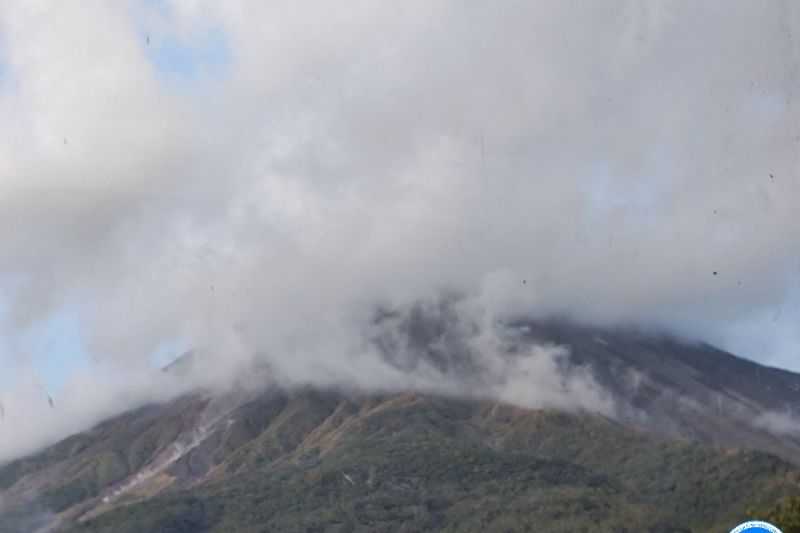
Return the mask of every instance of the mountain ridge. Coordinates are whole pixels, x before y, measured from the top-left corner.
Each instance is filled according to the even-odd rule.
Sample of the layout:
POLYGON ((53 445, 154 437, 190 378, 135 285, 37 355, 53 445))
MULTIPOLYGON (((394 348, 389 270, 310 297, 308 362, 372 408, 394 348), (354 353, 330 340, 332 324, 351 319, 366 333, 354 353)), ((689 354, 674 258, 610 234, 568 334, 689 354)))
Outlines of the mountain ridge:
MULTIPOLYGON (((744 509, 800 493, 800 466, 797 437, 790 432, 773 432, 753 418, 795 403, 799 376, 742 360, 707 345, 683 343, 666 337, 571 325, 527 321, 511 324, 509 357, 528 346, 544 344, 568 347, 558 362, 564 372, 585 368, 615 401, 613 417, 581 408, 569 411, 518 406, 478 395, 466 398, 421 391, 355 391, 344 387, 242 388, 223 395, 197 392, 160 405, 148 405, 113 418, 42 451, 0 467, 0 521, 0 533, 23 531, 382 531, 527 531, 535 524, 547 531, 577 531, 592 521, 602 531, 704 531, 744 517, 744 509), (292 500, 312 494, 308 506, 292 500)), ((389 353, 392 363, 407 369, 433 355, 445 375, 453 368, 459 377, 476 365, 464 360, 474 356, 460 341, 447 345, 448 323, 429 319, 423 328, 408 328, 410 354, 389 353)))

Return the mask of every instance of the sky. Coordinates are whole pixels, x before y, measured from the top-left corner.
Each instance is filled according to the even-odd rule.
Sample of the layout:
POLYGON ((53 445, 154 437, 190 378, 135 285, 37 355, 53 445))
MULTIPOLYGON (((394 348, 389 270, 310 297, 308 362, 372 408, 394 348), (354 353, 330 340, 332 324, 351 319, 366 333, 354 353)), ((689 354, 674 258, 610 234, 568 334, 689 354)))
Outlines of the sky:
MULTIPOLYGON (((296 383, 342 380, 368 385, 400 379, 373 358, 365 340, 375 308, 404 308, 452 290, 464 296, 464 311, 476 324, 511 315, 563 315, 599 325, 631 324, 654 327, 712 343, 763 363, 800 371, 800 208, 798 80, 800 9, 792 1, 614 2, 505 2, 499 5, 441 0, 394 2, 214 2, 197 0, 58 3, 10 0, 0 6, 0 400, 7 405, 44 389, 60 402, 72 401, 62 433, 134 403, 165 396, 154 390, 153 368, 191 346, 208 352, 207 380, 228 380, 255 356, 267 361, 281 378, 296 383)), ((38 433, 29 442, 41 442, 57 433, 38 433)))

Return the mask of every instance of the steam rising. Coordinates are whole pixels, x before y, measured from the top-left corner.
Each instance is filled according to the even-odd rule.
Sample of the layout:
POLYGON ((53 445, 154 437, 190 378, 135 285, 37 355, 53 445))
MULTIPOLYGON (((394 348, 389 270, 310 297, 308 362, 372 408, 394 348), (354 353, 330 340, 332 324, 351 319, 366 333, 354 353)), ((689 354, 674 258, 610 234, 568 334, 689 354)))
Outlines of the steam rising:
POLYGON ((667 328, 739 349, 764 361, 796 364, 800 223, 798 76, 800 7, 791 2, 613 2, 578 6, 569 2, 506 2, 501 5, 432 0, 391 3, 87 2, 44 5, 13 0, 0 7, 0 192, 0 304, 5 351, 0 362, 22 377, 31 363, 19 348, 19 336, 58 311, 77 315, 95 366, 70 381, 61 395, 62 414, 24 406, 26 417, 65 421, 48 435, 14 418, 16 441, 5 439, 11 419, 10 397, 20 410, 24 383, 3 393, 9 418, 0 429, 0 460, 128 405, 179 392, 178 386, 151 386, 151 353, 176 338, 207 353, 198 384, 229 383, 255 356, 287 383, 340 383, 367 388, 450 388, 442 369, 404 368, 389 363, 374 343, 377 309, 407 309, 453 291, 464 296, 458 314, 476 329, 459 340, 474 356, 491 394, 528 405, 606 406, 590 376, 560 373, 558 347, 542 347, 510 364, 494 354, 505 341, 492 324, 509 315, 562 315, 597 324, 633 323, 667 328), (172 46, 191 51, 192 75, 163 67, 163 54, 172 46), (204 61, 203 43, 220 34, 221 62, 204 61), (521 374, 537 385, 507 381, 521 374))

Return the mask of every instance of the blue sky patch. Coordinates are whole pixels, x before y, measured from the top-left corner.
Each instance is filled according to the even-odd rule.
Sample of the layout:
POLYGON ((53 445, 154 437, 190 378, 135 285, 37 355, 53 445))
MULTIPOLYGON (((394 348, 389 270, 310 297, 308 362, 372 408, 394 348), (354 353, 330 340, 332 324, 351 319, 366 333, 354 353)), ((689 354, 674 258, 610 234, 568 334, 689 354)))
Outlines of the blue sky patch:
POLYGON ((165 342, 160 345, 150 357, 150 361, 153 366, 157 368, 163 368, 167 366, 189 350, 191 346, 190 344, 177 338, 176 340, 165 342))
POLYGON ((89 365, 89 358, 81 335, 79 322, 75 315, 63 310, 29 330, 23 342, 25 349, 31 354, 35 370, 44 387, 52 394, 57 394, 64 383, 75 372, 87 369, 89 365))
POLYGON ((8 82, 11 74, 11 70, 9 65, 8 65, 6 53, 2 40, 0 37, 0 90, 2 90, 8 86, 8 82))
POLYGON ((0 337, 0 369, 11 369, 12 373, 0 372, 0 392, 14 385, 13 378, 14 366, 20 351, 26 356, 24 365, 32 372, 38 384, 51 394, 58 394, 67 379, 76 372, 89 367, 89 358, 81 335, 79 322, 74 314, 62 310, 31 326, 19 337, 17 342, 11 342, 7 339, 0 337))
POLYGON ((202 21, 196 29, 187 33, 179 31, 171 3, 166 0, 139 0, 133 4, 132 21, 144 53, 161 82, 181 85, 183 89, 207 82, 225 78, 231 62, 231 53, 228 35, 214 20, 202 21))
POLYGON ((210 30, 200 35, 195 36, 191 42, 184 42, 174 35, 157 35, 145 33, 144 42, 147 57, 155 68, 158 74, 164 81, 197 82, 224 78, 227 73, 227 67, 231 64, 228 42, 225 33, 220 30, 210 30))

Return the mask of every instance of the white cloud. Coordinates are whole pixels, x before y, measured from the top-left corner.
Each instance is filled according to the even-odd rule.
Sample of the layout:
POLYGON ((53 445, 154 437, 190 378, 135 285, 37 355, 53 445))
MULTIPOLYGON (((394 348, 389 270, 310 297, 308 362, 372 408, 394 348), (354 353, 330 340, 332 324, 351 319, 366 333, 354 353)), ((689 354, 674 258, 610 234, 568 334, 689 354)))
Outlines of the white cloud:
POLYGON ((760 414, 753 421, 753 425, 766 430, 778 436, 796 436, 800 435, 800 420, 790 412, 769 411, 760 414))
MULTIPOLYGON (((79 315, 93 356, 113 368, 141 367, 156 347, 178 336, 219 354, 219 369, 257 350, 295 381, 310 378, 317 367, 344 373, 375 304, 401 306, 450 288, 475 296, 497 315, 513 311, 568 313, 595 322, 641 321, 724 342, 732 338, 732 326, 751 322, 781 303, 798 272, 800 185, 798 178, 798 41, 792 34, 800 13, 792 2, 673 2, 668 5, 617 2, 577 7, 561 2, 513 2, 497 6, 436 0, 397 3, 243 2, 173 2, 168 16, 134 3, 83 2, 77 5, 6 1, 0 9, 0 31, 14 86, 0 93, 0 278, 18 280, 4 325, 6 338, 66 306, 79 315), (161 81, 142 38, 142 24, 156 42, 161 30, 190 43, 210 27, 224 33, 231 61, 225 77, 184 93, 161 81)), ((757 354, 776 363, 794 364, 796 328, 787 317, 787 346, 770 348, 787 355, 757 354)))

